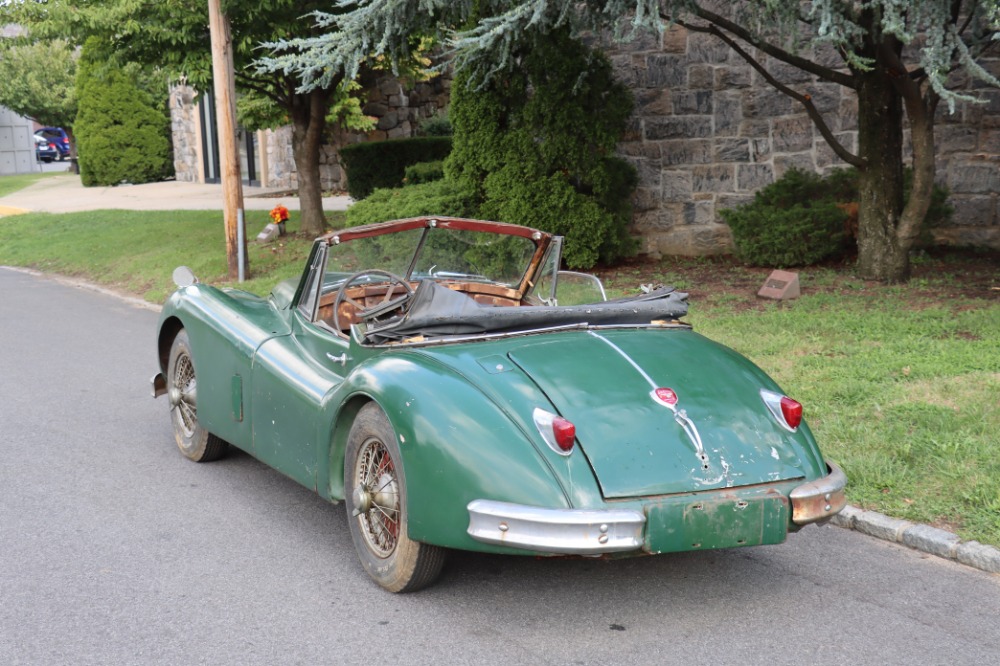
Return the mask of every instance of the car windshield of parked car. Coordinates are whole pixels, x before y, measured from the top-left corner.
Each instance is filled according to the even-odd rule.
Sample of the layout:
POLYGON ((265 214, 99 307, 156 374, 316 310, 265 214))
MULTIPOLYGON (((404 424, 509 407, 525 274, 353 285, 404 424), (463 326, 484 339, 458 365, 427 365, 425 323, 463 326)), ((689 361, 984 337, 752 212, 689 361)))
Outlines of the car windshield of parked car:
POLYGON ((492 233, 433 227, 413 229, 347 241, 331 246, 326 270, 326 288, 335 286, 349 275, 368 269, 379 269, 414 280, 424 279, 478 281, 514 286, 520 283, 535 252, 535 244, 528 238, 492 233))
POLYGON ((429 228, 426 239, 415 264, 412 278, 456 279, 489 282, 509 286, 518 286, 535 252, 535 245, 531 240, 523 237, 445 228, 429 228))

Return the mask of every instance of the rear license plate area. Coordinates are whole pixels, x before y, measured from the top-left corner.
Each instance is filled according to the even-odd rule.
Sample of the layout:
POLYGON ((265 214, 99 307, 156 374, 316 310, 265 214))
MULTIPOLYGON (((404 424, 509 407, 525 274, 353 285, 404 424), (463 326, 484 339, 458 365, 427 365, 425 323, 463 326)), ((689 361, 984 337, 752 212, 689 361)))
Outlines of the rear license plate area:
POLYGON ((760 491, 739 491, 703 497, 689 495, 658 500, 646 505, 647 523, 645 549, 652 553, 728 548, 781 543, 786 539, 790 517, 790 506, 788 498, 773 490, 760 491))

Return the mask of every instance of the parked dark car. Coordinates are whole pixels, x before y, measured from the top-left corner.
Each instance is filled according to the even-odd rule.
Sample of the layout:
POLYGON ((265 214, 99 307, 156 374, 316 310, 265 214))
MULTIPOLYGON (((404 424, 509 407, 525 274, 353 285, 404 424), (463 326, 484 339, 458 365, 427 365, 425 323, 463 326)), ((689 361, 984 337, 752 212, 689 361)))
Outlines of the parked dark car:
POLYGON ((70 140, 68 135, 61 127, 44 127, 35 131, 35 136, 44 139, 50 143, 57 152, 58 159, 62 161, 68 158, 70 154, 70 140))
POLYGON ((36 134, 34 138, 35 142, 36 161, 40 161, 50 163, 59 157, 59 152, 55 145, 44 138, 36 134))

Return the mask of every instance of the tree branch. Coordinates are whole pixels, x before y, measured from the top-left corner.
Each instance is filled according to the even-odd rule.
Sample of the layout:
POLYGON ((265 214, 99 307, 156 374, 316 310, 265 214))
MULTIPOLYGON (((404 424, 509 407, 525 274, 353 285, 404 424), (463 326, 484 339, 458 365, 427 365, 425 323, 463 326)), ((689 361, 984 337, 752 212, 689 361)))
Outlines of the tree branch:
MULTIPOLYGON (((856 90, 857 82, 852 76, 820 65, 806 58, 795 55, 759 38, 755 34, 743 27, 721 16, 696 5, 688 11, 712 25, 721 28, 775 58, 820 78, 856 90)), ((677 19, 661 13, 661 18, 668 21, 672 20, 680 25, 677 19)))
POLYGON ((861 170, 867 163, 863 158, 850 152, 834 137, 833 133, 813 103, 810 95, 799 93, 780 82, 733 39, 715 25, 702 26, 690 24, 676 20, 677 24, 696 32, 711 34, 721 39, 759 73, 763 76, 768 83, 777 90, 801 103, 826 142, 841 160, 861 170))

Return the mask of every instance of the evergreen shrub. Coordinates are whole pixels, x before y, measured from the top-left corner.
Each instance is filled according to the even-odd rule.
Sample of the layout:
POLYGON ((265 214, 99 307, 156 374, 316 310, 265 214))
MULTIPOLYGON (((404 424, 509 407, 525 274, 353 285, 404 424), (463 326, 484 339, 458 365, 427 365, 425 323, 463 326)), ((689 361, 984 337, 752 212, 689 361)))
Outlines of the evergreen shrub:
POLYGON ((404 173, 404 185, 412 185, 434 181, 444 178, 444 174, 443 159, 431 162, 423 162, 407 166, 404 173))
MULTIPOLYGON (((792 168, 781 178, 757 192, 754 201, 734 209, 723 210, 719 213, 732 230, 739 258, 748 264, 779 267, 808 265, 830 258, 839 258, 856 247, 855 229, 856 219, 850 220, 849 204, 856 204, 859 198, 859 172, 853 168, 832 170, 826 177, 792 168)), ((941 225, 950 219, 953 209, 947 202, 949 191, 943 186, 934 184, 930 206, 924 224, 925 228, 941 225)), ((904 174, 904 199, 909 197, 913 178, 912 169, 907 168, 904 174)))
POLYGON ((733 209, 722 210, 720 214, 733 233, 737 256, 743 261, 752 265, 783 267, 808 265, 843 253, 846 248, 844 227, 849 215, 838 206, 838 201, 831 193, 825 180, 817 174, 793 168, 786 172, 780 179, 758 191, 752 202, 733 209))
POLYGON ((453 182, 445 180, 439 180, 400 188, 376 189, 371 195, 349 207, 346 213, 346 224, 350 227, 404 218, 424 216, 474 217, 475 209, 472 193, 453 182))
POLYGON ((136 184, 162 180, 174 175, 172 146, 165 88, 162 94, 154 94, 152 87, 141 85, 149 79, 138 72, 107 64, 100 54, 100 42, 91 37, 83 48, 77 70, 78 113, 73 127, 78 150, 81 181, 84 186, 108 186, 124 182, 136 184))
POLYGON ((445 159, 451 150, 452 138, 445 136, 429 136, 353 144, 340 148, 340 154, 348 181, 348 192, 356 201, 367 197, 377 188, 395 188, 403 185, 406 167, 418 163, 445 159))
POLYGON ((564 260, 570 268, 589 268, 599 261, 610 263, 634 252, 634 243, 626 231, 631 218, 630 195, 637 182, 635 169, 613 155, 633 107, 627 88, 615 80, 609 60, 570 36, 566 28, 539 36, 516 57, 516 67, 477 84, 461 73, 453 83, 450 117, 454 131, 454 149, 445 163, 445 175, 476 195, 481 217, 534 227, 565 236, 564 260))

